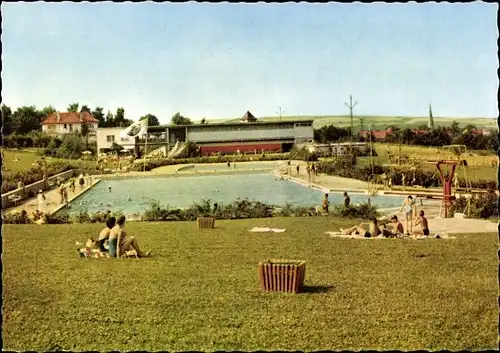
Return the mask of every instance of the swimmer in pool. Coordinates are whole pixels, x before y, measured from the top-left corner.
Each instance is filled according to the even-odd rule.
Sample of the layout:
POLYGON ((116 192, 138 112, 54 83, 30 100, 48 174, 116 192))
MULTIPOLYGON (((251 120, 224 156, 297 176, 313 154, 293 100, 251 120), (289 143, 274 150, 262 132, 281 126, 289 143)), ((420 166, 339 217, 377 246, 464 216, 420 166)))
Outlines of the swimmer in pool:
POLYGON ((108 187, 109 192, 113 191, 112 190, 111 186, 108 187))

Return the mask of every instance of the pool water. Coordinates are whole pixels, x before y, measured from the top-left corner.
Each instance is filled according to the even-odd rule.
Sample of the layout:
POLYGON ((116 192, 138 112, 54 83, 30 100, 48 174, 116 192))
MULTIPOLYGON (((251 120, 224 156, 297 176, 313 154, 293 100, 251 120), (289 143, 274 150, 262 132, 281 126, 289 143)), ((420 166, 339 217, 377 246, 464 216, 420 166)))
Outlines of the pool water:
POLYGON ((225 164, 200 165, 196 165, 193 167, 182 169, 181 168, 180 172, 193 172, 201 171, 199 172, 213 171, 218 172, 231 171, 235 170, 235 171, 244 169, 245 170, 259 169, 266 170, 271 170, 275 169, 279 166, 279 162, 263 163, 242 162, 240 163, 236 162, 229 167, 225 164))
MULTIPOLYGON (((169 177, 160 177, 137 179, 103 180, 71 203, 70 213, 85 211, 90 212, 103 211, 107 209, 124 212, 126 214, 143 213, 152 199, 157 200, 164 206, 170 206, 180 208, 186 208, 203 199, 210 199, 215 202, 227 204, 234 201, 238 198, 246 198, 274 205, 283 206, 287 203, 298 206, 312 206, 321 205, 323 193, 319 190, 288 181, 278 179, 268 173, 256 173, 254 174, 237 174, 169 177)), ((382 208, 400 207, 403 198, 388 196, 371 197, 372 204, 382 208)), ((329 193, 330 205, 343 203, 343 196, 339 193, 329 193)), ((350 194, 352 204, 366 202, 369 196, 350 194)))

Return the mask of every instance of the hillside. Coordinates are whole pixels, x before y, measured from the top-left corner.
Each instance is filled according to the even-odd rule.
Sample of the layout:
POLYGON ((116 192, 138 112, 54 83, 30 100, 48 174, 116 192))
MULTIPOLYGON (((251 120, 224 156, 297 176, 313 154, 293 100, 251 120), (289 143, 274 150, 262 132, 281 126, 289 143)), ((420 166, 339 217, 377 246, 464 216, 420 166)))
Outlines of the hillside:
MULTIPOLYGON (((421 125, 426 125, 428 121, 428 117, 415 117, 393 116, 354 116, 354 126, 360 128, 360 119, 363 119, 363 126, 367 129, 369 124, 374 129, 378 129, 385 128, 390 125, 397 125, 401 127, 417 127, 421 125)), ((498 129, 497 118, 464 118, 442 117, 434 117, 434 121, 437 126, 441 125, 450 126, 455 119, 462 126, 470 124, 476 125, 479 128, 494 129, 498 129)), ((350 116, 284 116, 280 120, 314 120, 314 128, 319 128, 326 125, 334 125, 338 127, 348 127, 350 124, 350 116)), ((218 123, 235 121, 239 121, 240 118, 232 119, 208 119, 207 123, 218 123)), ((269 121, 279 121, 280 119, 277 115, 273 117, 259 117, 258 120, 269 121)), ((198 121, 194 123, 200 123, 198 121)))

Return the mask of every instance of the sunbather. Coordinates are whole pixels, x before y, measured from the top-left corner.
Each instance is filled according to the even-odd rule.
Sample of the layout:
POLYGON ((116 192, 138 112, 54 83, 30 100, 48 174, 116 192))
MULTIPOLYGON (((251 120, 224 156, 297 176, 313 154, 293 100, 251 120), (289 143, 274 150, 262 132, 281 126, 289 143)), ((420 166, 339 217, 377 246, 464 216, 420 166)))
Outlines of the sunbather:
POLYGON ((102 229, 99 235, 98 242, 99 250, 103 252, 109 251, 104 247, 106 240, 109 240, 110 233, 112 229, 116 224, 116 219, 115 217, 111 217, 106 220, 106 227, 102 229))
POLYGON ((359 235, 367 238, 371 237, 375 237, 380 236, 381 232, 378 226, 378 222, 376 218, 372 217, 370 220, 369 226, 369 230, 367 231, 363 228, 363 224, 368 224, 366 223, 362 223, 358 226, 354 226, 350 228, 345 230, 341 228, 341 232, 345 235, 359 235))
POLYGON ((124 230, 125 220, 125 216, 121 216, 117 221, 116 224, 110 232, 109 237, 109 252, 111 256, 115 257, 119 257, 127 251, 132 250, 136 250, 138 257, 145 257, 150 256, 151 250, 145 253, 140 249, 137 239, 133 236, 128 237, 124 230))

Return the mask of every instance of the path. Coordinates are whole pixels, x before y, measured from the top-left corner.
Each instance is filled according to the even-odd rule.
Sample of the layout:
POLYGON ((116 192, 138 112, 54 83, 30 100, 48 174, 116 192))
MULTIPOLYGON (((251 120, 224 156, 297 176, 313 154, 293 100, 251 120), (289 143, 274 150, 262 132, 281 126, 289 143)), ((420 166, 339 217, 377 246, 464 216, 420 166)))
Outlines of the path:
MULTIPOLYGON (((38 204, 37 197, 33 197, 25 200, 17 206, 10 208, 4 212, 7 214, 18 213, 23 210, 27 211, 28 215, 31 217, 33 213, 37 210, 38 204)), ((46 198, 46 213, 50 214, 56 210, 61 204, 61 198, 59 192, 59 187, 54 189, 46 192, 44 194, 46 198)), ((68 201, 70 202, 89 189, 88 185, 82 189, 77 184, 74 194, 68 187, 68 201)), ((94 178, 92 180, 92 187, 101 180, 94 178)))

